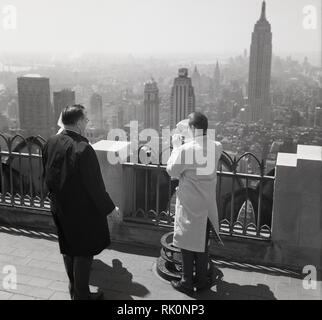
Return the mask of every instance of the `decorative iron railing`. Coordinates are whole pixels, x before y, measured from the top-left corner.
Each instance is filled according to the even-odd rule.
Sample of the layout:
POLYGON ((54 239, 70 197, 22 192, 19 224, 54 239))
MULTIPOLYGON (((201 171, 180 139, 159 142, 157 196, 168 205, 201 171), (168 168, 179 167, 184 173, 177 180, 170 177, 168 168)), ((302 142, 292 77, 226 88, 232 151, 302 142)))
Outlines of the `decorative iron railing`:
MULTIPOLYGON (((271 229, 275 172, 265 175, 264 161, 260 162, 253 154, 248 153, 237 159, 233 159, 225 152, 220 161, 218 170, 217 201, 219 212, 221 234, 240 237, 267 240, 271 239, 271 229), (252 173, 248 173, 250 165, 252 173)), ((50 211, 50 204, 43 178, 42 155, 42 150, 45 140, 40 137, 25 138, 19 135, 11 138, 0 133, 0 206, 22 207, 37 210, 50 211)), ((179 182, 171 179, 167 174, 165 166, 127 163, 123 165, 125 178, 124 182, 125 204, 124 220, 139 223, 150 224, 172 228, 174 222, 176 190, 179 182)))
POLYGON ((26 139, 19 134, 14 137, 10 137, 0 134, 0 205, 29 208, 40 210, 50 210, 50 201, 47 195, 47 191, 45 187, 42 175, 43 171, 42 160, 42 147, 46 141, 40 137, 31 137, 26 139))
MULTIPOLYGON (((220 225, 220 231, 222 235, 242 237, 264 240, 270 240, 271 236, 271 229, 275 172, 265 175, 265 166, 264 161, 260 162, 253 154, 249 153, 245 154, 238 159, 233 159, 226 153, 224 153, 219 164, 218 172, 217 197, 217 203, 219 211, 220 225), (259 172, 258 174, 243 173, 237 172, 241 162, 247 158, 253 160, 259 172)), ((127 163, 123 165, 129 171, 127 184, 128 190, 132 190, 132 199, 130 199, 131 205, 125 217, 127 221, 171 227, 173 227, 175 208, 175 194, 178 181, 171 179, 166 172, 166 166, 127 163)))

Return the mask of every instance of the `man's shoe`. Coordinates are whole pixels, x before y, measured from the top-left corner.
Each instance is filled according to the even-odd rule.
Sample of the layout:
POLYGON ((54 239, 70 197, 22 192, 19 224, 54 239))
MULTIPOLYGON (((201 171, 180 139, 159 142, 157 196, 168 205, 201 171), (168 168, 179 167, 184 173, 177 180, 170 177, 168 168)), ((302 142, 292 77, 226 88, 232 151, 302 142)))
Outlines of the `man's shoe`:
POLYGON ((194 293, 194 291, 193 287, 189 287, 185 286, 183 282, 175 280, 176 281, 171 281, 171 284, 174 289, 185 294, 190 295, 194 293))
POLYGON ((195 285, 196 289, 196 291, 200 292, 203 291, 210 290, 213 285, 212 279, 208 279, 206 282, 199 284, 198 283, 195 285))
POLYGON ((98 292, 94 293, 90 293, 90 297, 89 300, 103 300, 104 298, 104 294, 103 292, 99 290, 98 292))
POLYGON ((73 300, 89 300, 93 301, 102 300, 104 299, 104 294, 103 292, 99 290, 98 292, 94 293, 89 293, 89 295, 83 296, 77 296, 75 293, 74 298, 73 300))

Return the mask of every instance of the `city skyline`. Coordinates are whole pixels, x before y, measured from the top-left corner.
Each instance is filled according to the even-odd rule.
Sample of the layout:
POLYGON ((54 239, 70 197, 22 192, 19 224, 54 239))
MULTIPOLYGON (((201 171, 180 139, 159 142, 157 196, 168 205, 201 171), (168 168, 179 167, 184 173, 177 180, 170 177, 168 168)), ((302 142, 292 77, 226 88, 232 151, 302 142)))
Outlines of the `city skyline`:
MULTIPOLYGON (((48 60, 40 60, 30 69, 33 79, 37 73, 45 75, 51 82, 53 93, 68 88, 74 93, 74 100, 89 107, 90 129, 90 139, 100 139, 105 130, 117 127, 126 127, 131 120, 136 119, 145 127, 159 128, 159 126, 174 128, 177 123, 184 119, 193 111, 201 111, 209 115, 209 123, 211 127, 219 127, 221 122, 239 121, 241 126, 245 123, 273 120, 287 126, 298 126, 311 127, 314 123, 316 104, 320 102, 317 88, 310 93, 305 90, 299 93, 294 85, 303 85, 303 80, 315 88, 320 80, 318 72, 310 63, 308 58, 300 65, 289 57, 285 60, 275 57, 272 65, 273 49, 273 42, 280 32, 271 33, 275 27, 271 22, 271 7, 265 3, 271 4, 274 0, 268 1, 256 1, 257 16, 252 23, 251 39, 241 55, 223 61, 218 57, 212 65, 189 61, 177 63, 173 60, 169 66, 165 62, 154 60, 134 60, 130 63, 107 66, 103 56, 85 56, 75 64, 66 59, 62 65, 58 64, 47 65, 48 60), (151 95, 147 80, 151 78, 156 79, 154 83, 158 83, 158 89, 151 95), (289 98, 289 93, 293 88, 298 100, 289 98), (154 102, 150 101, 155 92, 158 97, 154 102), (175 69, 179 71, 179 76, 175 78, 175 69), (271 87, 271 69, 274 70, 271 87), (247 112, 250 116, 247 120, 247 112)), ((5 117, 15 113, 6 106, 14 106, 14 90, 11 86, 8 93, 4 92, 5 117)), ((17 119, 8 118, 8 128, 13 131, 18 125, 17 119)), ((172 30, 178 39, 186 36, 187 32, 178 32, 181 30, 172 30)), ((56 125, 60 111, 56 111, 53 126, 56 125)), ((17 60, 28 64, 28 56, 25 60, 17 60)), ((263 151, 267 157, 267 147, 263 151)), ((54 109, 62 109, 56 108, 53 100, 54 109)), ((261 142, 267 146, 267 142, 261 142)), ((246 150, 246 146, 241 147, 246 150)))

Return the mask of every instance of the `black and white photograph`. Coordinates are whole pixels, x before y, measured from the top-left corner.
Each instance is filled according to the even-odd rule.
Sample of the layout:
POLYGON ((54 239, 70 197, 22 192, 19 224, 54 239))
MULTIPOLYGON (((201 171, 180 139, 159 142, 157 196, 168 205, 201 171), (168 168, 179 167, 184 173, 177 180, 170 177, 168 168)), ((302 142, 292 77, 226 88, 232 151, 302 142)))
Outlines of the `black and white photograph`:
POLYGON ((112 301, 109 314, 115 318, 158 318, 179 315, 186 319, 207 316, 216 305, 211 301, 264 300, 322 300, 322 0, 0 0, 0 300, 71 300, 112 301))

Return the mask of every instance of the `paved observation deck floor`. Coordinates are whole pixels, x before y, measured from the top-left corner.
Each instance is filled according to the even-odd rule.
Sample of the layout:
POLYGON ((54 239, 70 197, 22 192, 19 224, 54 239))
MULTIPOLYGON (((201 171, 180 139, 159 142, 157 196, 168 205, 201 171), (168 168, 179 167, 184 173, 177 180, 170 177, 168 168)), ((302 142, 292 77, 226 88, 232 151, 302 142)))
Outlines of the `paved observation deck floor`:
MULTIPOLYGON (((322 283, 318 282, 317 290, 305 290, 301 279, 294 274, 263 267, 244 265, 233 263, 216 262, 217 272, 222 272, 224 278, 209 291, 191 296, 187 296, 173 290, 169 283, 158 276, 156 272, 156 262, 159 252, 148 248, 136 247, 128 245, 114 244, 110 249, 105 251, 94 259, 93 268, 90 282, 92 289, 99 288, 104 291, 106 300, 135 300, 139 299, 162 300, 188 300, 201 299, 205 300, 268 299, 322 299, 322 283)), ((47 300, 69 300, 68 287, 68 282, 61 256, 59 252, 58 244, 54 237, 43 234, 32 233, 19 229, 11 229, 0 227, 0 300, 42 299, 47 300), (17 273, 17 288, 6 290, 3 286, 3 281, 6 276, 5 269, 8 265, 15 266, 17 273)))

